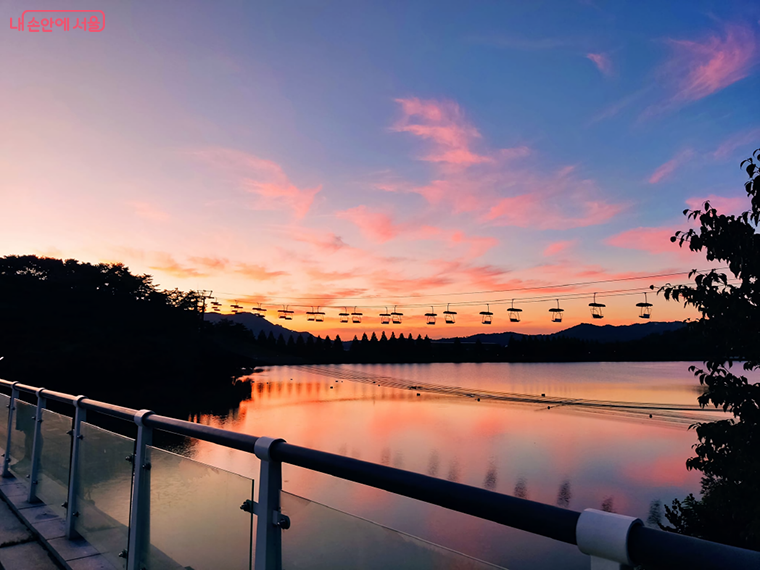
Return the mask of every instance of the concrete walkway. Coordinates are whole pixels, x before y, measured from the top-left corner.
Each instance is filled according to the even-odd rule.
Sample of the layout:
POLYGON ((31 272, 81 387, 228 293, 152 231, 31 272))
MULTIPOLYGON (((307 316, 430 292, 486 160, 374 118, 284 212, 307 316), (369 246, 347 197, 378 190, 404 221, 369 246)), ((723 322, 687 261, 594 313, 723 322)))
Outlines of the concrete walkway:
POLYGON ((13 477, 5 478, 0 477, 0 567, 4 570, 114 570, 113 566, 89 544, 84 540, 66 540, 64 521, 45 504, 27 502, 28 487, 13 477))
POLYGON ((21 521, 4 500, 0 500, 0 568, 7 570, 58 570, 62 568, 42 545, 35 534, 21 521))

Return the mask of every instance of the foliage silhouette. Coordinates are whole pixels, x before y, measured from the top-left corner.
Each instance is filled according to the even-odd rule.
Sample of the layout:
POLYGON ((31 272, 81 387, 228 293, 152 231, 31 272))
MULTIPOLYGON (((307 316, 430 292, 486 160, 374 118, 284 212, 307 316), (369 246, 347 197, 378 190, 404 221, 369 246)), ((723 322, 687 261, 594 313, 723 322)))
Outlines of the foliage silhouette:
MULTIPOLYGON (((750 179, 744 185, 750 201, 750 209, 737 216, 721 214, 707 201, 701 210, 684 210, 686 218, 700 222, 699 228, 677 233, 670 240, 693 251, 705 251, 708 260, 726 263, 733 278, 714 270, 704 274, 692 273, 695 285, 667 286, 662 289, 666 297, 697 308, 703 316, 691 326, 714 346, 714 356, 704 360, 703 368, 690 367, 706 390, 698 399, 701 406, 711 405, 732 414, 732 419, 694 424, 699 441, 695 446, 696 456, 687 460, 687 468, 703 472, 701 500, 690 495, 682 501, 675 500, 671 507, 665 507, 667 520, 673 526, 662 526, 669 530, 760 551, 760 411, 760 383, 751 381, 732 367, 735 362, 744 361, 743 368, 747 372, 760 370, 760 235, 757 230, 760 219, 760 169, 752 158, 742 162, 750 179)), ((759 149, 754 154, 757 160, 759 149)))
POLYGON ((217 327, 202 323, 201 298, 196 292, 159 291, 149 275, 134 275, 122 264, 93 264, 28 255, 0 257, 0 355, 5 357, 0 363, 0 375, 5 378, 142 407, 149 405, 168 412, 171 405, 198 401, 197 394, 208 394, 204 401, 210 405, 238 400, 247 392, 242 385, 235 386, 231 379, 247 361, 223 348, 225 338, 244 338, 251 342, 254 336, 243 327, 228 322, 217 327))

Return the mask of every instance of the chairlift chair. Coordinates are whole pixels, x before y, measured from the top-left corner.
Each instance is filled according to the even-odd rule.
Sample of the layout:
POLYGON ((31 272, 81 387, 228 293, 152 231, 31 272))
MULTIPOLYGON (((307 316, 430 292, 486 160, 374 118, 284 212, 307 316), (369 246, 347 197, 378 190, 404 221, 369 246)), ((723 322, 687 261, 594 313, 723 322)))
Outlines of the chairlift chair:
POLYGON ((360 324, 362 322, 362 318, 363 314, 362 312, 357 311, 357 307, 354 307, 354 309, 352 313, 351 312, 352 323, 356 324, 360 324))
POLYGON ((263 312, 264 313, 267 309, 262 307, 260 302, 259 304, 258 302, 258 306, 252 308, 253 313, 255 316, 263 318, 264 316, 263 312))
POLYGON ((292 320, 292 316, 294 312, 295 311, 289 310, 287 305, 283 305, 283 309, 278 310, 278 315, 280 319, 288 320, 292 320))
POLYGON ((508 313, 510 322, 520 322, 520 314, 523 310, 519 308, 514 308, 514 299, 512 299, 512 303, 511 308, 508 309, 508 313))
POLYGON ((636 306, 640 308, 639 317, 645 319, 650 319, 653 305, 647 301, 647 295, 645 291, 645 301, 641 303, 637 303, 636 306))
POLYGON ((557 298, 557 307, 549 309, 549 311, 551 314, 551 318, 552 322, 556 322, 557 323, 562 322, 562 318, 564 310, 560 308, 559 304, 559 300, 557 298))
POLYGON ((230 307, 232 310, 233 314, 238 314, 243 308, 243 307, 236 303, 238 302, 236 300, 230 307))
POLYGON ((317 306, 317 311, 314 312, 315 321, 318 322, 323 322, 324 320, 325 312, 321 311, 319 306, 318 308, 317 306))
POLYGON ((490 310, 490 307, 487 303, 487 309, 486 311, 482 311, 479 313, 482 317, 482 321, 481 319, 482 324, 486 324, 488 325, 492 324, 492 318, 493 314, 490 310))
POLYGON ((390 313, 391 316, 391 320, 392 324, 401 324, 402 321, 401 318, 404 314, 396 310, 396 306, 394 306, 394 311, 390 313))
POLYGON ((435 325, 436 321, 436 317, 437 315, 434 311, 434 307, 431 306, 431 312, 425 314, 426 320, 426 324, 431 325, 435 325))
POLYGON ((445 323, 448 324, 454 324, 456 320, 456 311, 451 311, 449 308, 449 304, 447 304, 447 309, 443 313, 445 317, 445 323))
POLYGON ((596 302, 596 293, 594 293, 594 301, 591 303, 589 305, 591 312, 592 318, 596 319, 600 319, 604 317, 602 310, 607 305, 596 302))
POLYGON ((314 321, 315 319, 315 313, 312 306, 312 310, 310 311, 306 311, 307 319, 307 321, 314 321))
POLYGON ((344 307, 344 312, 339 313, 340 321, 342 323, 348 323, 350 314, 347 311, 347 307, 344 307))
POLYGON ((391 319, 391 315, 387 310, 387 306, 384 313, 380 313, 379 315, 381 319, 381 324, 386 325, 384 324, 389 324, 391 319))

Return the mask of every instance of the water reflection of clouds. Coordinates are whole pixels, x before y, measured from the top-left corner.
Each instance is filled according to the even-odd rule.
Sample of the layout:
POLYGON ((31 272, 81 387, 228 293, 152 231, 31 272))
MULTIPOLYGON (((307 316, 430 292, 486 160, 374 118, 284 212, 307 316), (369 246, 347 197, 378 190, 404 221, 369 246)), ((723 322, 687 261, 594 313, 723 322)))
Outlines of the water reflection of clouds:
MULTIPOLYGON (((578 510, 589 507, 598 509, 611 496, 613 509, 646 519, 652 500, 668 501, 699 489, 699 475, 685 470, 684 464, 696 437, 683 426, 665 426, 639 418, 619 420, 615 415, 581 414, 561 408, 546 410, 545 406, 497 403, 448 396, 384 387, 370 383, 345 382, 283 367, 257 375, 252 398, 225 418, 203 417, 201 421, 256 435, 280 436, 292 443, 352 456, 446 479, 578 510)), ((289 491, 494 561, 515 560, 515 556, 553 557, 562 547, 546 544, 476 520, 461 521, 457 516, 375 490, 285 465, 284 474, 289 491)), ((196 459, 256 477, 250 456, 200 442, 195 448, 196 459)), ((390 377, 409 377, 415 384, 453 382, 462 378, 440 378, 441 367, 366 366, 363 371, 390 377)), ((475 371, 492 377, 477 380, 481 385, 502 390, 532 389, 539 384, 547 394, 563 392, 563 388, 538 381, 532 388, 523 376, 517 383, 495 377, 499 368, 457 366, 468 382, 475 371)), ((674 393, 680 402, 694 402, 694 384, 670 382, 674 390, 648 390, 642 385, 652 380, 636 372, 625 390, 613 384, 609 388, 617 394, 652 394, 674 393)), ((571 394, 587 397, 610 398, 594 381, 583 387, 576 376, 571 394)))

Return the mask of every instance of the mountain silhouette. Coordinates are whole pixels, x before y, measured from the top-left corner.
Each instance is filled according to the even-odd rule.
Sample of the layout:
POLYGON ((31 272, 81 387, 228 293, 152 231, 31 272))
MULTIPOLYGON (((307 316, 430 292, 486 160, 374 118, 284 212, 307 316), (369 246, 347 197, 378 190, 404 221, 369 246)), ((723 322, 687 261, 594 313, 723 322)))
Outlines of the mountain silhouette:
POLYGON ((453 342, 457 338, 462 342, 475 342, 479 341, 484 344, 496 344, 502 346, 507 346, 512 338, 533 337, 561 337, 605 343, 610 342, 624 342, 642 339, 652 334, 660 334, 665 332, 678 330, 686 326, 684 322, 649 322, 629 325, 606 325, 602 326, 584 323, 572 327, 558 332, 546 335, 527 335, 511 331, 498 333, 481 333, 465 337, 456 337, 435 340, 432 342, 453 342))
POLYGON ((267 319, 251 313, 242 312, 235 314, 206 313, 205 318, 208 321, 215 324, 223 319, 227 319, 235 323, 241 324, 253 332, 254 335, 258 335, 262 331, 267 335, 271 332, 276 339, 281 333, 286 343, 292 336, 294 341, 300 336, 306 341, 310 337, 314 337, 310 333, 294 331, 280 325, 272 323, 267 319))

